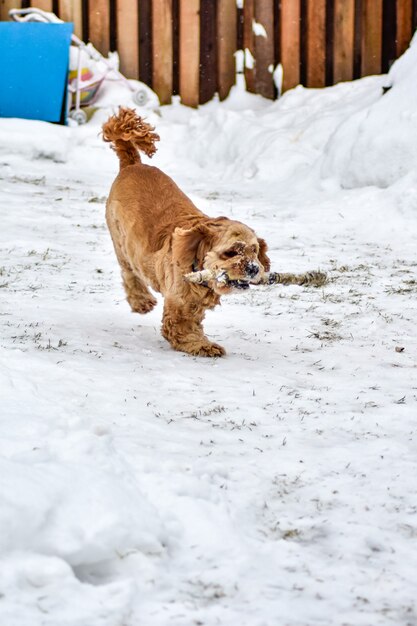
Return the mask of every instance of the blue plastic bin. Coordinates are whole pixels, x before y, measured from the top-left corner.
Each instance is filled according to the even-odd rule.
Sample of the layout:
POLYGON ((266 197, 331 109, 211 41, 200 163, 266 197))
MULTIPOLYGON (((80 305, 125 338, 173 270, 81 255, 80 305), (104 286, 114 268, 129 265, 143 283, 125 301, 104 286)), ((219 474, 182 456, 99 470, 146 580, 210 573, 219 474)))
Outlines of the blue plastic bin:
POLYGON ((41 120, 52 122, 66 123, 66 105, 68 76, 69 54, 73 24, 26 23, 0 22, 0 117, 10 117, 41 120))

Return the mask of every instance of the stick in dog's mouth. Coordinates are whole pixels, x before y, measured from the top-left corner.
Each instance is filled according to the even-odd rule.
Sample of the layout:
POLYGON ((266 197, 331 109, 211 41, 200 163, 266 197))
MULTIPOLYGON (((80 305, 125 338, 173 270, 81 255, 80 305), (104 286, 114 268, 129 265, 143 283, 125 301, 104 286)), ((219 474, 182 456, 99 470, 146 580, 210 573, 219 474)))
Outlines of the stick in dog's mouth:
POLYGON ((257 278, 250 280, 242 280, 230 279, 225 271, 211 270, 202 270, 189 273, 184 276, 185 280, 194 284, 202 284, 211 280, 215 280, 218 284, 244 290, 248 289, 252 285, 270 285, 275 284, 309 286, 322 287, 327 281, 327 276, 324 272, 318 271, 310 271, 303 274, 284 273, 272 272, 266 273, 261 279, 257 278))

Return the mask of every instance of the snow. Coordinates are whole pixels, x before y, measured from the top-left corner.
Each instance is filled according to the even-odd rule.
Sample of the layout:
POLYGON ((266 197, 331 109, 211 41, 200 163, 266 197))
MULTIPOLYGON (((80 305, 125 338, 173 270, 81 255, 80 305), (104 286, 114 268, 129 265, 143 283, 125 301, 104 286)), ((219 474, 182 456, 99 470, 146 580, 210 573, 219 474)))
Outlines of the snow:
POLYGON ((323 174, 327 176, 338 175, 343 186, 347 188, 370 185, 381 187, 389 186, 414 170, 417 153, 417 90, 412 87, 417 81, 416 51, 417 40, 415 36, 410 48, 393 66, 383 85, 389 88, 384 97, 372 102, 364 100, 358 111, 337 128, 326 149, 326 157, 323 163, 323 174))
POLYGON ((255 65, 255 60, 249 48, 245 48, 244 53, 244 55, 245 67, 249 69, 253 69, 255 65))
POLYGON ((252 30, 255 36, 261 36, 265 38, 267 38, 267 33, 265 27, 260 23, 253 19, 252 22, 252 30))
POLYGON ((328 272, 330 283, 322 289, 270 286, 231 296, 206 317, 206 333, 228 349, 225 359, 207 360, 172 351, 159 332, 162 302, 147 316, 132 315, 124 299, 119 272, 104 220, 105 198, 118 167, 115 155, 99 136, 101 124, 120 104, 132 105, 131 92, 121 83, 106 83, 94 117, 86 126, 69 128, 20 120, 0 119, 1 287, 0 426, 0 624, 10 626, 176 626, 229 624, 243 626, 328 626, 411 625, 417 623, 415 592, 417 509, 415 426, 417 391, 416 335, 417 167, 413 105, 417 92, 415 77, 416 44, 384 77, 371 77, 321 90, 293 89, 275 103, 244 92, 240 81, 224 104, 214 100, 194 111, 175 103, 159 109, 151 97, 143 112, 162 137, 153 163, 168 172, 205 212, 245 221, 269 242, 272 270, 298 272, 319 268, 328 272), (382 87, 392 83, 392 89, 382 96, 382 87))

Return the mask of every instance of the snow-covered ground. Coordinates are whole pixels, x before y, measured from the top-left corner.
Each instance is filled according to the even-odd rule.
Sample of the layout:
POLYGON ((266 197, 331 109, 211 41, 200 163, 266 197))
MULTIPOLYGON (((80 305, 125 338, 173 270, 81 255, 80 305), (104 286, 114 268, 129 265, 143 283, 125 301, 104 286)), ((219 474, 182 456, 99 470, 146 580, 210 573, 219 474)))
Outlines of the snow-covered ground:
POLYGON ((144 112, 162 137, 153 163, 167 171, 205 212, 245 221, 268 241, 274 270, 295 272, 319 268, 329 272, 330 282, 324 289, 272 286, 229 297, 206 318, 206 332, 229 351, 225 359, 208 360, 174 352, 160 335, 161 304, 148 316, 133 315, 124 299, 119 272, 104 219, 105 198, 118 166, 116 157, 98 134, 113 105, 130 102, 124 87, 106 85, 96 116, 85 127, 67 128, 20 120, 0 120, 0 339, 0 626, 416 626, 417 451, 416 446, 417 390, 416 324, 417 210, 417 44, 386 77, 372 77, 322 90, 295 89, 273 104, 236 88, 225 103, 212 102, 194 112, 178 104, 144 112), (383 85, 393 88, 382 96, 383 85))

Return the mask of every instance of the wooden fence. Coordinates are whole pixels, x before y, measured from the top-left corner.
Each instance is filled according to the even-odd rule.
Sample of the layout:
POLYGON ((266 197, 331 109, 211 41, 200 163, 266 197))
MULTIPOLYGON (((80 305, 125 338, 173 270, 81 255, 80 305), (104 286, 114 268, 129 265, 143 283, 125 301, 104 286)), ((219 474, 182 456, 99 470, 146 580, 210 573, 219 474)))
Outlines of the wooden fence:
POLYGON ((89 40, 105 55, 110 50, 119 50, 122 72, 130 78, 138 78, 156 91, 162 103, 169 103, 173 94, 180 94, 182 102, 191 106, 209 101, 217 91, 221 99, 226 97, 235 80, 235 50, 246 50, 245 78, 248 90, 273 99, 277 94, 271 71, 281 62, 283 69, 283 91, 300 83, 309 87, 321 87, 371 74, 386 72, 392 62, 406 49, 417 24, 417 0, 34 0, 30 1, 0 0, 0 19, 6 19, 9 8, 24 8, 32 6, 56 13, 61 19, 74 22, 76 34, 85 41, 89 40))

